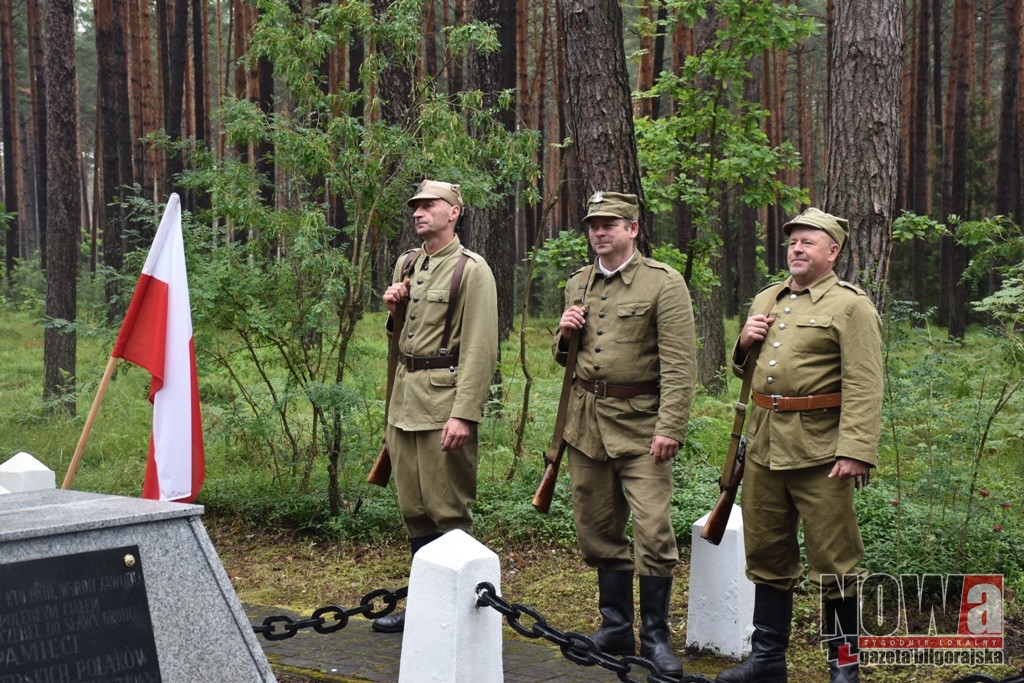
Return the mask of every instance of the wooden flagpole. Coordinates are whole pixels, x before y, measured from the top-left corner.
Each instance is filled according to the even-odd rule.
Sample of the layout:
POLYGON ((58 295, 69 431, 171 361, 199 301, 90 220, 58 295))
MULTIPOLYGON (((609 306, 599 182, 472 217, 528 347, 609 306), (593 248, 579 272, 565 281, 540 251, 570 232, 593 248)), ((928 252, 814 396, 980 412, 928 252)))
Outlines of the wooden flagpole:
POLYGON ((91 408, 87 418, 61 488, 69 489, 73 480, 86 445, 94 422, 109 384, 118 359, 113 356, 110 356, 91 408))

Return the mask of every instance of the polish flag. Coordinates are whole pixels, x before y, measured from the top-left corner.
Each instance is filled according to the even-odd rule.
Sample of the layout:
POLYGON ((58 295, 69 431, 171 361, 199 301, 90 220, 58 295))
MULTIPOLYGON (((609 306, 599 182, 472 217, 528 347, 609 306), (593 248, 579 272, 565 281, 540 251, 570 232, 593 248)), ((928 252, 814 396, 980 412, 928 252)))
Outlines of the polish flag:
POLYGON ((142 497, 165 501, 193 502, 204 480, 205 463, 189 296, 182 230, 180 199, 172 193, 161 221, 111 355, 134 363, 148 370, 152 376, 149 397, 154 406, 152 431, 142 497))

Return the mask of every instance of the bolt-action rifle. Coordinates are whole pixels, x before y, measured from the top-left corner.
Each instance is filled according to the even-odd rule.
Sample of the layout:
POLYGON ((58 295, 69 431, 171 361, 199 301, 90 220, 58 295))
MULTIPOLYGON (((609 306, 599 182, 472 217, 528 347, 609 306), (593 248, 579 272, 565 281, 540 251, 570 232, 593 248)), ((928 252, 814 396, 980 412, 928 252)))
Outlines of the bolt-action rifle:
MULTIPOLYGON (((721 543, 743 475, 746 450, 746 439, 743 435, 743 430, 752 377, 760 350, 762 344, 756 343, 748 351, 739 399, 735 405, 734 423, 728 452, 719 481, 720 495, 707 520, 700 537, 716 545, 721 543)), ((773 291, 773 296, 769 297, 769 305, 764 315, 769 315, 777 297, 785 283, 779 283, 773 291)))
MULTIPOLYGON (((393 325, 389 346, 385 403, 384 429, 386 432, 388 410, 393 389, 397 367, 400 339, 404 325, 407 302, 406 298, 396 305, 395 313, 392 317, 393 325)), ((387 486, 392 472, 392 468, 389 450, 385 438, 367 476, 367 482, 383 487, 387 486)), ((403 280, 408 288, 409 282, 409 273, 420 250, 414 250, 408 254, 402 268, 403 280)))
MULTIPOLYGON (((570 391, 575 375, 575 369, 582 329, 574 329, 570 334, 567 357, 552 440, 548 451, 544 457, 545 465, 541 480, 532 501, 533 506, 540 512, 547 513, 550 507, 561 460, 567 446, 563 434, 570 391)), ((586 291, 593 273, 593 267, 591 266, 578 290, 578 296, 573 303, 583 307, 586 291)))

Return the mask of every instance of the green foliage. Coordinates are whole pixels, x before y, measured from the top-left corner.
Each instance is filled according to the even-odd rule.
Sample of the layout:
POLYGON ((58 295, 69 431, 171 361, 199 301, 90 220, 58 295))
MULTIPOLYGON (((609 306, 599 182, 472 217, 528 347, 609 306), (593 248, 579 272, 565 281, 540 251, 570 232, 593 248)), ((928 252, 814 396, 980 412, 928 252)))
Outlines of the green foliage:
MULTIPOLYGON (((744 98, 744 85, 749 78, 748 63, 768 50, 786 50, 811 33, 815 24, 802 16, 797 6, 742 0, 714 3, 721 23, 712 45, 700 54, 688 57, 677 75, 663 71, 650 93, 640 93, 639 97, 669 97, 673 104, 673 115, 656 119, 643 118, 636 122, 638 152, 644 172, 643 181, 646 202, 655 213, 679 206, 692 216, 696 234, 691 244, 683 246, 689 254, 691 269, 714 257, 722 244, 714 225, 727 192, 750 206, 777 204, 791 208, 806 200, 805 193, 778 180, 781 171, 798 167, 799 156, 789 143, 773 147, 762 128, 767 112, 755 102, 744 98)), ((683 1, 666 3, 669 10, 668 26, 680 21, 690 24, 706 15, 706 3, 683 1)), ((691 282, 691 286, 710 287, 711 283, 691 282)))
POLYGON ((1001 571, 1019 587, 1024 537, 1019 486, 1009 484, 1020 480, 1024 433, 1021 427, 1021 372, 1008 337, 981 329, 963 343, 936 339, 928 328, 913 328, 894 314, 886 323, 884 429, 879 476, 861 497, 862 527, 867 544, 877 550, 868 556, 878 570, 909 572, 923 571, 960 573, 1001 571))
POLYGON ((897 242, 905 242, 915 239, 933 239, 948 234, 944 225, 926 216, 920 216, 909 211, 904 210, 899 217, 894 220, 892 228, 892 239, 897 242))
MULTIPOLYGON (((223 127, 228 149, 268 150, 278 178, 289 179, 282 188, 259 167, 240 158, 219 158, 192 141, 151 140, 191 156, 194 169, 181 177, 182 185, 208 197, 210 207, 192 219, 187 241, 197 348, 207 369, 219 368, 224 375, 213 394, 224 398, 210 409, 217 418, 217 437, 244 449, 254 462, 272 472, 281 490, 309 491, 322 467, 329 472, 326 482, 332 515, 354 507, 358 486, 344 478, 348 461, 361 462, 368 435, 379 430, 380 401, 375 392, 383 373, 366 374, 366 363, 351 364, 349 355, 362 351, 354 331, 374 300, 373 261, 394 258, 386 252, 407 221, 406 197, 424 176, 460 182, 467 204, 483 208, 503 199, 504 190, 538 173, 531 160, 537 137, 531 133, 508 132, 496 123, 500 109, 513 106, 507 95, 488 107, 481 92, 444 93, 436 81, 410 85, 409 103, 382 99, 397 69, 414 73, 420 32, 418 3, 408 0, 392 3, 376 17, 369 3, 320 4, 300 7, 282 0, 259 0, 260 15, 245 60, 251 69, 264 57, 274 64, 277 104, 273 112, 263 112, 255 102, 227 99, 215 114, 223 127), (327 89, 325 59, 351 35, 367 36, 376 49, 360 66, 359 82, 346 89, 327 89), (331 201, 344 207, 344 224, 333 223, 331 201)), ((446 59, 453 59, 472 47, 486 51, 497 47, 494 28, 472 24, 447 31, 446 59)))

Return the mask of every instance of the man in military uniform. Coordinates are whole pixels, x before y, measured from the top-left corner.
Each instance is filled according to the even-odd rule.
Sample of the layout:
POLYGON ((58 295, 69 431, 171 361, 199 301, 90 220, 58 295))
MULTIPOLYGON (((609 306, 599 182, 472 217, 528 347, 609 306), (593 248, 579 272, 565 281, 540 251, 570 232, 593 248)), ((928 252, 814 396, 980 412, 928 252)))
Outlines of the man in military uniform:
POLYGON ((789 237, 788 258, 790 277, 784 284, 766 287, 756 296, 733 351, 734 372, 742 376, 751 347, 762 344, 752 375, 753 406, 747 431, 747 449, 742 498, 747 577, 756 584, 751 655, 741 666, 719 673, 717 683, 785 683, 794 589, 803 572, 797 537, 798 525, 802 520, 810 580, 820 586, 824 631, 829 640, 830 682, 859 682, 857 658, 858 616, 857 585, 866 572, 858 566, 864 551, 854 507, 854 490, 865 483, 870 469, 876 465, 881 422, 882 388, 881 321, 872 303, 862 290, 837 278, 832 268, 849 235, 848 221, 810 207, 782 227, 789 237))
MULTIPOLYGON (((398 363, 389 407, 385 438, 390 454, 400 507, 412 554, 447 531, 457 528, 472 533, 471 503, 476 497, 478 458, 478 425, 482 419, 498 355, 496 287, 493 274, 482 257, 464 248, 454 230, 464 206, 459 185, 425 179, 410 200, 416 234, 423 240, 422 247, 399 258, 383 300, 389 311, 388 328, 390 334, 399 302, 407 301, 402 335, 398 342, 398 363)), ((384 633, 404 630, 404 610, 374 620, 373 629, 384 633)))
POLYGON ((670 266, 642 256, 633 245, 639 229, 636 195, 597 191, 589 200, 586 219, 590 244, 597 256, 597 262, 574 273, 565 290, 566 307, 552 348, 557 363, 566 364, 570 334, 579 329, 580 338, 575 380, 568 402, 565 428, 575 521, 580 549, 587 564, 597 569, 602 626, 591 637, 603 651, 617 655, 635 654, 633 588, 634 569, 639 575, 641 656, 651 659, 663 673, 681 674, 682 668, 669 641, 668 614, 674 568, 679 558, 671 520, 672 462, 686 436, 696 367, 695 329, 690 295, 682 276, 670 266), (635 561, 631 556, 626 526, 632 513, 635 561))

